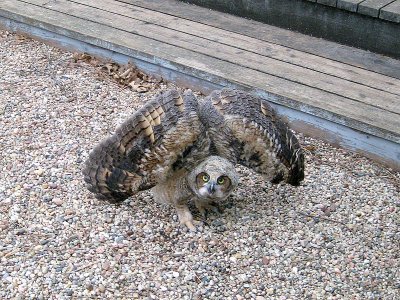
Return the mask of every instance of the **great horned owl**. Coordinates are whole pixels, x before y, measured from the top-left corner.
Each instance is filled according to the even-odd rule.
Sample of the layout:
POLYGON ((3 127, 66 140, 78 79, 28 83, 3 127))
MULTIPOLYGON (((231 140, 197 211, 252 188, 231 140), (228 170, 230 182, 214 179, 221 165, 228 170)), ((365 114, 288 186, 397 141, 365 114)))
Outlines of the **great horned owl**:
POLYGON ((194 231, 193 218, 188 206, 188 201, 193 200, 196 206, 202 214, 213 208, 212 204, 228 197, 238 184, 238 176, 233 165, 240 164, 250 168, 263 175, 266 180, 276 183, 284 180, 293 185, 298 185, 304 177, 304 155, 298 141, 283 121, 279 119, 268 103, 262 99, 238 90, 223 89, 211 93, 208 97, 198 100, 190 90, 182 94, 176 90, 170 90, 159 95, 147 103, 117 129, 115 133, 100 143, 90 154, 83 172, 89 189, 100 199, 104 199, 114 203, 121 201, 141 191, 152 188, 156 200, 174 205, 181 223, 194 231))

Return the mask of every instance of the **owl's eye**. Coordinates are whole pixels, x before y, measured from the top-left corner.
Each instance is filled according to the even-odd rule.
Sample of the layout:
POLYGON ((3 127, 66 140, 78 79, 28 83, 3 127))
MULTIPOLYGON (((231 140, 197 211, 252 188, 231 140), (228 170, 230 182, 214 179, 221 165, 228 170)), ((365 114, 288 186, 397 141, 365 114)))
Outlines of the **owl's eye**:
POLYGON ((203 174, 202 177, 203 182, 208 182, 210 178, 209 175, 205 174, 203 174))
POLYGON ((224 184, 225 180, 225 178, 221 176, 221 178, 220 176, 217 180, 217 184, 221 185, 224 184))

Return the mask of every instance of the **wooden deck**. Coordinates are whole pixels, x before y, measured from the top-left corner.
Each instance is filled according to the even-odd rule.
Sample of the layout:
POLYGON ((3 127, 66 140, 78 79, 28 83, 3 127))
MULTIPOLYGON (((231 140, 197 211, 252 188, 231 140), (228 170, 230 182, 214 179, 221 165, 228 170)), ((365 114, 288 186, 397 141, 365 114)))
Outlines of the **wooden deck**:
POLYGON ((337 0, 337 7, 343 9, 374 17, 393 22, 400 23, 400 0, 337 0))
POLYGON ((71 49, 82 51, 124 62, 130 60, 145 71, 205 92, 225 85, 248 90, 271 101, 279 112, 287 117, 293 127, 310 135, 362 152, 386 162, 396 168, 400 168, 400 61, 383 56, 306 36, 253 21, 232 16, 172 0, 141 1, 137 0, 104 0, 100 2, 95 0, 1 0, 0 5, 0 26, 26 33, 71 49))
POLYGON ((400 23, 400 0, 309 0, 307 1, 316 2, 322 4, 357 13, 397 23, 400 23))

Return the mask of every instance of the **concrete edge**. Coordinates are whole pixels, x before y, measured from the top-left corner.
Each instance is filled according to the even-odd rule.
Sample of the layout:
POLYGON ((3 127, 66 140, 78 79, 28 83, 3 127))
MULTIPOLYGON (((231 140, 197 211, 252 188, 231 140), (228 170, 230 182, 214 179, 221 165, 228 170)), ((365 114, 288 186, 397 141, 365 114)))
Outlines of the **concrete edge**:
POLYGON ((206 94, 215 89, 219 89, 225 86, 246 90, 269 101, 279 114, 286 118, 292 128, 307 135, 353 151, 359 152, 372 159, 380 162, 395 170, 400 170, 400 144, 347 126, 330 120, 331 119, 342 122, 337 116, 327 113, 321 117, 313 114, 309 110, 301 111, 282 104, 282 96, 272 94, 268 92, 225 80, 216 76, 199 72, 192 72, 183 66, 177 66, 168 62, 163 62, 158 58, 149 59, 144 57, 139 57, 133 53, 124 54, 114 49, 108 49, 103 45, 99 46, 92 44, 54 32, 0 16, 0 26, 7 30, 27 35, 51 45, 71 51, 85 52, 103 59, 110 59, 122 64, 132 62, 140 69, 154 76, 160 76, 167 80, 188 88, 201 91, 206 94))

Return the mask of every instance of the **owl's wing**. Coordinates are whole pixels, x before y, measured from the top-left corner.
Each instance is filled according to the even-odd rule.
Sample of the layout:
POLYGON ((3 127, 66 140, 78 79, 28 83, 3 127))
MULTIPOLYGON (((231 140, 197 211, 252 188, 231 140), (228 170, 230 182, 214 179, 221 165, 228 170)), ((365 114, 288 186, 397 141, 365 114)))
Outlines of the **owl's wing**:
POLYGON ((177 90, 171 90, 159 95, 154 99, 150 101, 137 111, 116 130, 115 134, 107 138, 95 147, 90 154, 83 171, 84 179, 88 185, 88 189, 95 194, 97 198, 115 202, 121 201, 138 192, 152 187, 170 175, 174 169, 186 164, 184 160, 200 137, 205 132, 198 116, 198 102, 194 95, 189 91, 182 95, 177 90))
POLYGON ((269 104, 264 100, 244 92, 235 90, 224 89, 220 91, 213 91, 200 105, 200 118, 207 127, 214 151, 235 163, 241 164, 252 169, 261 174, 268 180, 274 183, 284 180, 293 185, 298 185, 304 177, 304 154, 297 139, 287 126, 275 113, 269 104))

